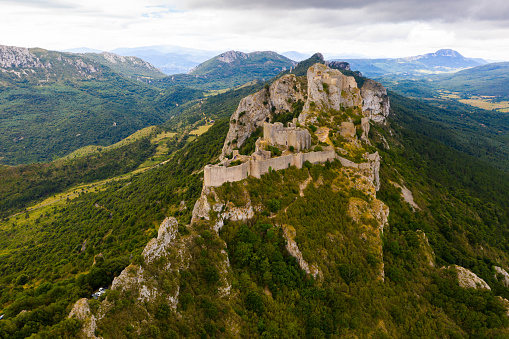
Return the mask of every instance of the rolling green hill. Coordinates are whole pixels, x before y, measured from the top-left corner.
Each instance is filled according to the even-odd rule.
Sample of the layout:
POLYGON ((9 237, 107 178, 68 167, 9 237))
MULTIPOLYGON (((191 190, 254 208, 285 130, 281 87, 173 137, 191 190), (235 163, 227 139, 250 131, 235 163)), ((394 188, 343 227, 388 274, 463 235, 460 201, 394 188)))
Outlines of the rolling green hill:
POLYGON ((425 80, 402 80, 391 78, 382 78, 381 81, 394 90, 409 96, 429 98, 436 97, 440 97, 440 91, 446 91, 447 93, 456 92, 460 98, 466 99, 475 96, 484 96, 493 97, 495 102, 505 100, 509 100, 509 63, 505 62, 484 65, 456 72, 457 73, 435 76, 431 76, 425 80))
POLYGON ((449 75, 445 75, 433 82, 433 87, 454 92, 458 92, 470 96, 474 95, 493 96, 500 100, 509 100, 509 62, 503 62, 501 63, 494 63, 465 70, 449 75))
POLYGON ((197 66, 187 74, 178 74, 166 77, 158 82, 158 85, 166 87, 170 86, 179 85, 205 90, 217 90, 239 86, 256 79, 261 80, 268 80, 278 74, 282 71, 296 65, 296 63, 289 59, 274 52, 259 52, 245 53, 234 51, 230 51, 219 55, 197 66))

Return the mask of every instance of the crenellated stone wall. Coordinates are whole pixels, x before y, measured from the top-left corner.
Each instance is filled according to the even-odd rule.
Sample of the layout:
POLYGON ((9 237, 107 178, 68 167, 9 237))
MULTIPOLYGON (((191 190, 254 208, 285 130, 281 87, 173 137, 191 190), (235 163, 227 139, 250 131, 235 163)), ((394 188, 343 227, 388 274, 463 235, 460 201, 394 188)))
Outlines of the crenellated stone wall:
POLYGON ((243 180, 250 176, 258 178, 272 170, 280 170, 285 169, 291 166, 295 166, 302 169, 303 164, 307 161, 314 164, 339 159, 344 166, 356 167, 358 165, 340 157, 336 154, 334 150, 326 150, 326 151, 303 153, 297 153, 273 158, 258 160, 252 156, 248 161, 236 166, 228 166, 231 161, 225 161, 216 165, 207 165, 204 169, 204 187, 215 187, 220 186, 226 182, 234 182, 243 180))

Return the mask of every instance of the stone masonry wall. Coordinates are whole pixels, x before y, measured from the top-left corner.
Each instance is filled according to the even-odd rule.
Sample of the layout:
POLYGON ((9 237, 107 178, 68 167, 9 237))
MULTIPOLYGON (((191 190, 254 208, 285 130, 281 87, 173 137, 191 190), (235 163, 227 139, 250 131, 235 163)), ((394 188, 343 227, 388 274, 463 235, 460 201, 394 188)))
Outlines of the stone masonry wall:
POLYGON ((269 167, 273 170, 280 170, 288 168, 290 166, 295 166, 301 169, 305 161, 315 164, 333 160, 337 158, 347 166, 352 164, 358 167, 358 165, 336 155, 335 150, 327 150, 318 152, 300 153, 277 157, 264 160, 255 160, 251 159, 244 163, 237 166, 228 167, 224 165, 207 165, 204 169, 204 187, 215 187, 220 186, 226 182, 234 182, 244 180, 250 175, 259 179, 264 174, 269 172, 269 167))

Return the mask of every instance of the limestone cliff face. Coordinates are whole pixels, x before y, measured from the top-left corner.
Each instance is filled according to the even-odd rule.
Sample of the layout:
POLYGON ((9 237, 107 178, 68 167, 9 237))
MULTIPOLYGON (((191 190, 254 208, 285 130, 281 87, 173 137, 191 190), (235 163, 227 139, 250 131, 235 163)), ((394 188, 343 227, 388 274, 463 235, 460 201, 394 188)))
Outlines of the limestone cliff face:
POLYGON ((242 99, 237 109, 230 119, 230 127, 223 147, 222 154, 223 158, 226 155, 231 153, 233 149, 242 146, 244 142, 258 127, 262 127, 263 124, 270 115, 270 108, 268 104, 269 97, 267 90, 262 90, 243 99, 242 99))
POLYGON ((379 83, 370 79, 367 79, 360 90, 363 102, 362 105, 363 114, 371 120, 378 123, 384 123, 389 113, 390 104, 386 89, 379 83))
POLYGON ((330 67, 345 70, 351 70, 350 66, 348 62, 341 61, 329 61, 331 62, 326 62, 325 64, 330 67))
POLYGON ((43 63, 32 53, 26 48, 6 46, 0 45, 0 67, 5 68, 39 68, 43 67, 43 63))
POLYGON ((155 72, 160 72, 156 67, 140 58, 132 56, 123 56, 108 52, 104 52, 99 55, 112 64, 127 64, 131 66, 137 67, 141 67, 155 72))
POLYGON ((467 269, 457 265, 453 265, 457 273, 459 285, 464 288, 484 289, 491 290, 490 286, 486 282, 471 271, 467 269))
MULTIPOLYGON (((305 106, 304 111, 328 109, 340 110, 341 106, 348 107, 353 107, 360 106, 362 101, 359 89, 357 87, 357 83, 353 77, 343 75, 339 70, 330 68, 325 65, 317 63, 309 68, 307 72, 308 90, 308 99, 305 106)), ((305 119, 298 119, 303 122, 305 119)))

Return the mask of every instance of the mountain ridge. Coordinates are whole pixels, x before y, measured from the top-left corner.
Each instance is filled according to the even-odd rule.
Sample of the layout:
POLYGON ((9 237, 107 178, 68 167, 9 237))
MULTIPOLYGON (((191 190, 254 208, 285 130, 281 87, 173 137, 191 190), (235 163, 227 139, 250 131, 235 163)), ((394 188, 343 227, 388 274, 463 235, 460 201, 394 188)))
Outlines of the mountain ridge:
POLYGON ((441 49, 435 52, 416 56, 397 58, 359 59, 354 59, 336 60, 339 61, 348 61, 351 65, 352 69, 360 71, 367 76, 372 77, 393 76, 397 76, 405 78, 428 75, 434 73, 452 72, 467 68, 478 66, 487 63, 484 59, 477 59, 467 58, 463 56, 458 52, 451 49, 441 49))

